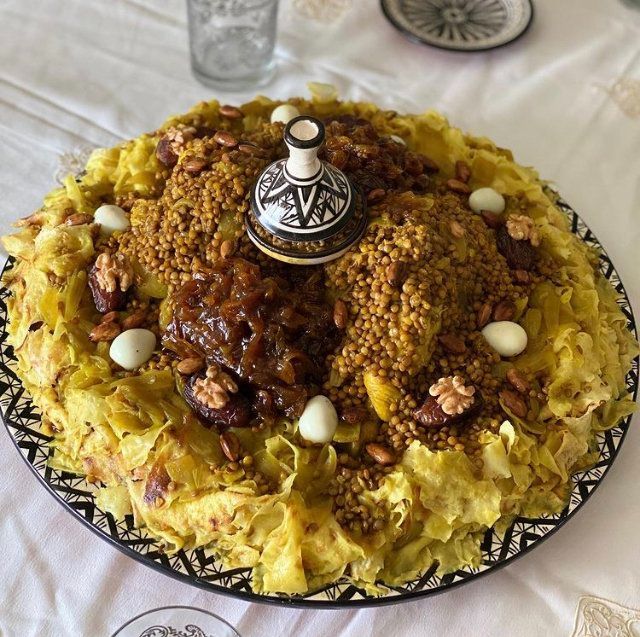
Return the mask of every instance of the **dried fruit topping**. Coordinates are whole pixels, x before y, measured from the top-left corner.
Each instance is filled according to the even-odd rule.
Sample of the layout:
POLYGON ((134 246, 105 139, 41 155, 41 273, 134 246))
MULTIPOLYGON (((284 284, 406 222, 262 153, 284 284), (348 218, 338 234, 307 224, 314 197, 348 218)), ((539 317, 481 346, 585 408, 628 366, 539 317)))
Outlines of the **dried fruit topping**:
POLYGON ((468 182, 471 176, 471 172, 470 168, 466 162, 462 161, 457 161, 455 165, 455 170, 456 178, 460 181, 466 183, 468 182))
POLYGON ((514 303, 508 300, 504 300, 497 304, 493 312, 493 317, 494 321, 510 321, 515 316, 516 312, 516 307, 514 303))
POLYGON ((441 407, 444 413, 450 415, 462 414, 466 410, 473 404, 474 400, 475 387, 469 386, 465 386, 463 377, 457 376, 450 376, 441 378, 429 388, 429 394, 436 398, 437 402, 441 407))
POLYGON ((220 114, 224 117, 228 119, 241 119, 243 116, 243 112, 239 108, 229 105, 222 105, 219 109, 220 114))
POLYGON ((462 181, 458 179, 449 179, 446 183, 447 188, 457 193, 462 194, 471 194, 471 188, 467 184, 462 181))
POLYGON ((463 340, 459 337, 455 335, 451 334, 443 334, 438 337, 442 345, 448 353, 457 354, 463 354, 466 350, 466 346, 463 340))
POLYGON ((381 444, 375 443, 368 443, 366 446, 366 450, 369 456, 377 463, 384 466, 388 466, 394 464, 396 460, 394 453, 387 447, 381 444))
POLYGON ((479 393, 474 393, 473 402, 465 409, 460 413, 449 414, 444 411, 442 406, 438 402, 438 397, 431 395, 428 396, 420 407, 415 410, 413 414, 415 419, 424 426, 431 428, 441 427, 465 421, 479 413, 482 407, 483 401, 479 393))
POLYGON ((299 417, 310 396, 315 395, 323 378, 325 357, 337 346, 339 335, 333 320, 333 307, 324 300, 323 268, 291 268, 274 261, 268 263, 270 276, 264 275, 260 266, 236 257, 218 260, 212 269, 198 273, 178 290, 171 299, 174 309, 172 321, 163 336, 163 346, 176 353, 180 359, 197 356, 233 374, 240 390, 263 420, 273 420, 279 413, 291 417, 299 417), (277 272, 286 272, 286 278, 277 272))
POLYGON ((525 375, 515 367, 510 367, 506 373, 507 380, 518 392, 523 394, 527 394, 530 388, 530 385, 525 375))
POLYGON ((496 232, 496 243, 499 253, 504 256, 510 268, 517 270, 521 270, 530 271, 533 267, 537 257, 535 249, 529 241, 517 240, 511 237, 508 232, 506 225, 500 225, 496 232))
POLYGON ((93 328, 88 336, 92 342, 105 342, 114 340, 120 333, 121 329, 118 323, 114 322, 102 322, 93 328))
POLYGON ((126 293, 133 281, 133 270, 127 258, 123 254, 111 255, 102 252, 98 257, 90 271, 88 281, 97 310, 102 313, 106 313, 123 308, 126 299, 126 293))
POLYGON ((512 214, 507 218, 506 225, 507 230, 510 237, 518 241, 529 241, 534 248, 540 245, 540 237, 534 221, 530 217, 523 215, 516 215, 512 214))
POLYGON ((480 214, 483 220, 488 227, 495 230, 502 225, 502 220, 498 214, 493 212, 482 210, 480 214))
POLYGON ((521 396, 511 390, 505 389, 500 392, 499 395, 500 400, 506 409, 507 409, 515 416, 521 418, 525 418, 528 412, 527 406, 525 402, 521 397, 521 396))
POLYGON ((226 431, 220 434, 219 439, 220 445, 223 452, 227 459, 232 462, 236 462, 240 456, 240 442, 237 436, 232 431, 226 431))
POLYGON ((167 167, 172 167, 176 165, 182 147, 196 136, 197 131, 193 126, 178 125, 178 126, 167 129, 164 135, 160 140, 156 148, 156 155, 159 161, 167 167))
MULTIPOLYGON (((209 406, 198 399, 195 394, 196 390, 195 383, 206 378, 201 375, 192 375, 184 384, 184 399, 205 424, 218 426, 223 428, 230 427, 245 427, 249 426, 253 416, 250 402, 245 395, 239 392, 230 396, 227 393, 227 399, 223 406, 217 408, 209 406)), ((203 397, 201 388, 198 392, 203 397)))
POLYGON ((195 399, 202 403, 207 407, 214 409, 222 409, 229 401, 229 394, 234 394, 238 392, 238 386, 228 374, 220 369, 218 365, 211 365, 207 368, 205 377, 197 378, 193 385, 193 394, 195 399))

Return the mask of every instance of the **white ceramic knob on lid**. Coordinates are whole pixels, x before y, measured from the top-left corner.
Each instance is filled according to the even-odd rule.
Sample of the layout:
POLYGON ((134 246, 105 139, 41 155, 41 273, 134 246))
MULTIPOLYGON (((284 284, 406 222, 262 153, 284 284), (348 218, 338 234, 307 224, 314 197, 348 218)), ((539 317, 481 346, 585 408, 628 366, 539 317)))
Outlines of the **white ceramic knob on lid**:
POLYGON ((360 192, 338 168, 320 159, 318 154, 325 138, 325 128, 321 121, 309 116, 300 116, 289 121, 284 132, 284 140, 289 150, 289 157, 275 162, 268 166, 259 177, 251 192, 251 210, 247 217, 247 232, 252 241, 263 251, 273 257, 290 263, 306 265, 328 261, 337 258, 362 236, 366 226, 366 205, 360 192))

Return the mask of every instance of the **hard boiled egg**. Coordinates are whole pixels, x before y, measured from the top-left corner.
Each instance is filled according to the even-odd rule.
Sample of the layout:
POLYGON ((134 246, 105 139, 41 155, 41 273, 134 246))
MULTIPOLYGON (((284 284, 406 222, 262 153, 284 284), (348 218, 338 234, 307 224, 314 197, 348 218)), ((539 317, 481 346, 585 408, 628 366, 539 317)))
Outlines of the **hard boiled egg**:
POLYGON ((154 333, 146 329, 130 329, 123 332, 114 339, 110 347, 109 354, 112 360, 125 369, 130 371, 138 368, 150 359, 156 347, 156 337, 154 333))
POLYGON ((491 322, 482 329, 482 334, 491 347, 503 357, 512 357, 517 355, 524 351, 528 342, 528 338, 524 329, 517 323, 510 321, 499 321, 495 322, 491 322))
POLYGON ((272 111, 271 116, 271 123, 281 122, 286 125, 289 121, 300 115, 300 111, 294 106, 290 104, 283 104, 278 106, 272 111))
POLYGON ((100 225, 102 234, 109 235, 117 231, 126 231, 130 226, 129 218, 123 209, 116 205, 107 204, 99 207, 95 212, 94 217, 94 221, 100 225))
POLYGON ((325 396, 320 395, 312 398, 308 401, 299 420, 298 427, 300 433, 303 438, 314 443, 326 443, 332 440, 338 424, 338 415, 331 401, 325 396))
POLYGON ((495 190, 493 188, 485 187, 473 191, 469 197, 469 205, 474 212, 488 211, 497 214, 504 212, 505 206, 505 200, 503 196, 495 190))

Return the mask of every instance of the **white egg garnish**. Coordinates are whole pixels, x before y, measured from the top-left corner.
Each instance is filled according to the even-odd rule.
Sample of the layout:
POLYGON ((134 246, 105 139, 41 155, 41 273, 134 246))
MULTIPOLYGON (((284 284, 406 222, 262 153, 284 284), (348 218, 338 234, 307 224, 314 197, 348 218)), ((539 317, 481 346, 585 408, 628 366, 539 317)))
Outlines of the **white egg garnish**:
POLYGON ((270 119, 271 123, 281 122, 286 125, 289 121, 300 115, 300 111, 294 106, 290 104, 283 104, 278 106, 272 111, 270 119))
POLYGON ((389 137, 395 142, 404 146, 406 146, 407 145, 404 139, 397 135, 393 134, 392 133, 389 137))
POLYGON ((491 347, 503 357, 512 357, 517 355, 524 351, 527 347, 528 339, 526 332, 519 324, 511 321, 498 321, 487 324, 482 330, 482 334, 491 347))
POLYGON ((310 399, 307 403, 299 420, 298 427, 300 434, 304 439, 314 443, 326 443, 332 440, 338 424, 338 416, 335 408, 330 400, 326 396, 319 395, 310 399))
POLYGON ((100 224, 101 232, 105 235, 109 235, 117 231, 126 231, 130 226, 129 218, 123 209, 116 205, 105 204, 101 206, 95 211, 94 218, 94 222, 100 224))
POLYGON ((116 337, 111 344, 109 354, 112 360, 125 369, 130 371, 138 368, 150 359, 156 347, 156 335, 148 329, 127 329, 116 337))
POLYGON ((505 200, 503 196, 495 190, 493 188, 485 187, 473 191, 469 197, 469 205, 474 212, 479 213, 482 211, 487 211, 497 214, 501 214, 505 209, 505 200))

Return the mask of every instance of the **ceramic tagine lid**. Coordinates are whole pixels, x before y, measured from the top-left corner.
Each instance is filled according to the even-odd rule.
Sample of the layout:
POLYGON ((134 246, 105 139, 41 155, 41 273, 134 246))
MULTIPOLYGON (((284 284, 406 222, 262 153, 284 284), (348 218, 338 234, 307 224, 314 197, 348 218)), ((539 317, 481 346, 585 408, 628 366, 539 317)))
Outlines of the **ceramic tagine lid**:
POLYGON ((345 253, 351 245, 360 239, 366 227, 366 206, 358 188, 352 184, 342 171, 318 158, 318 152, 325 138, 324 125, 317 119, 304 115, 292 119, 285 128, 284 139, 290 151, 290 156, 270 164, 259 177, 251 193, 251 210, 247 217, 247 231, 252 241, 263 251, 272 257, 289 263, 309 265, 333 260, 345 253))

